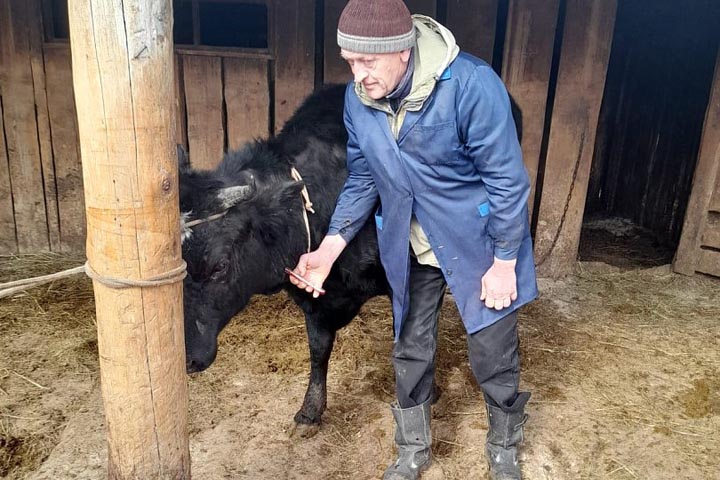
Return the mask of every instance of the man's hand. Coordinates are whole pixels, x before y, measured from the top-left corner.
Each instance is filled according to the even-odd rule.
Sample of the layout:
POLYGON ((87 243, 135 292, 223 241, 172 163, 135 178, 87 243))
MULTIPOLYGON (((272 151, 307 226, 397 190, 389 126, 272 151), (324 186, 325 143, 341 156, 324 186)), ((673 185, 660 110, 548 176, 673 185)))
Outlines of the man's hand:
POLYGON ((302 255, 299 260, 297 265, 293 271, 308 280, 312 285, 306 283, 299 280, 292 276, 289 277, 290 282, 299 288, 313 294, 313 298, 318 298, 321 293, 312 287, 322 288, 324 282, 327 278, 335 261, 346 246, 345 240, 340 235, 331 235, 325 237, 317 250, 302 255))
POLYGON ((499 310, 509 307, 512 302, 517 299, 517 283, 515 271, 516 259, 512 260, 501 260, 495 257, 493 264, 482 278, 481 299, 488 308, 492 308, 499 310))

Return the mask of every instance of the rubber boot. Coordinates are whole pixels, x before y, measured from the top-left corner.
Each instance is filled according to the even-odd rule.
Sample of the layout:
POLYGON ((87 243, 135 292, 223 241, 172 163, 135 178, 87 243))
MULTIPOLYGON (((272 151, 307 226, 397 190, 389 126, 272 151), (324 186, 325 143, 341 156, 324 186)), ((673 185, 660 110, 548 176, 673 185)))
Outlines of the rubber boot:
POLYGON ((530 396, 529 392, 521 392, 512 406, 505 410, 486 402, 489 427, 487 437, 486 452, 491 480, 521 480, 521 472, 518 460, 518 446, 523 440, 523 427, 528 417, 524 412, 524 408, 530 396))
POLYGON ((431 463, 431 433, 430 429, 431 407, 431 399, 422 404, 408 409, 402 409, 395 403, 390 406, 396 423, 395 440, 398 450, 398 459, 387 468, 382 480, 415 480, 419 478, 420 473, 428 468, 431 463))

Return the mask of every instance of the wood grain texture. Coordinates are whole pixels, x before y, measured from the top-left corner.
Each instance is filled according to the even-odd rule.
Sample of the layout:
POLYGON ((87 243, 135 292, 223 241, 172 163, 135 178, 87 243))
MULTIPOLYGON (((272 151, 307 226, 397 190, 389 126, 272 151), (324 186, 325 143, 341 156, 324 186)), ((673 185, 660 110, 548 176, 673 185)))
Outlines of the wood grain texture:
POLYGON ((45 53, 45 69, 47 81, 47 101, 51 133, 59 221, 60 251, 84 252, 86 229, 85 210, 83 196, 82 170, 77 129, 77 118, 72 81, 71 60, 69 45, 61 46, 47 49, 45 53))
POLYGON ((535 241, 535 252, 539 276, 559 277, 572 272, 576 262, 597 124, 604 89, 612 37, 616 6, 615 0, 568 0, 556 91, 550 130, 548 147, 535 241))
POLYGON ((713 84, 706 114, 698 160, 694 176, 693 186, 685 216, 681 237, 673 267, 676 272, 690 275, 698 271, 720 276, 720 267, 716 269, 713 265, 720 265, 717 260, 717 256, 701 250, 702 240, 702 231, 707 225, 720 211, 720 206, 716 202, 720 197, 720 129, 720 54, 717 56, 713 84))
POLYGON ((345 84, 352 80, 352 74, 350 69, 346 62, 340 56, 340 49, 337 43, 337 28, 340 15, 347 2, 346 0, 325 0, 324 5, 324 51, 323 55, 324 69, 324 84, 340 83, 345 84))
POLYGON ((284 0, 280 2, 273 2, 273 13, 271 18, 275 18, 275 38, 273 43, 275 50, 275 102, 274 106, 275 122, 274 128, 276 134, 280 131, 285 122, 302 102, 314 90, 314 59, 315 53, 314 30, 314 16, 315 4, 314 0, 284 0))
POLYGON ((447 0, 447 26, 454 34, 457 42, 461 49, 482 59, 492 65, 496 33, 496 27, 498 8, 498 0, 447 0))
POLYGON ((502 75, 504 83, 522 111, 523 121, 522 149, 524 162, 530 178, 531 188, 529 199, 529 211, 533 212, 536 184, 543 136, 550 76, 553 53, 553 46, 558 16, 559 0, 511 0, 509 6, 502 75))
POLYGON ((18 248, 15 227, 12 193, 8 163, 7 149, 5 144, 2 99, 0 95, 0 254, 6 255, 16 253, 18 248))
MULTIPOLYGON (((100 275, 130 279, 146 279, 174 269, 182 263, 179 230, 178 185, 173 91, 172 10, 171 0, 87 0, 70 2, 69 11, 74 85, 77 111, 88 223, 87 254, 89 262, 100 275)), ((107 421, 108 455, 108 477, 112 479, 190 479, 190 470, 187 429, 187 393, 181 282, 150 288, 111 289, 94 280, 98 333, 98 346, 104 408, 107 421)))
POLYGON ((223 73, 224 97, 227 111, 226 126, 228 134, 228 148, 232 150, 238 149, 251 140, 258 138, 267 138, 269 134, 269 123, 270 95, 268 81, 268 65, 266 61, 261 59, 224 58, 223 63, 223 73))
POLYGON ((38 135, 38 124, 36 116, 30 32, 27 26, 32 23, 30 4, 23 0, 8 0, 0 2, 0 82, 2 88, 4 128, 10 179, 12 187, 14 214, 19 253, 49 250, 48 221, 46 212, 41 153, 38 135))
POLYGON ((187 114, 187 124, 189 151, 190 160, 193 167, 200 169, 210 169, 215 167, 221 160, 224 153, 225 136, 223 114, 223 96, 221 62, 221 58, 217 57, 193 56, 183 56, 183 64, 185 103, 187 114))

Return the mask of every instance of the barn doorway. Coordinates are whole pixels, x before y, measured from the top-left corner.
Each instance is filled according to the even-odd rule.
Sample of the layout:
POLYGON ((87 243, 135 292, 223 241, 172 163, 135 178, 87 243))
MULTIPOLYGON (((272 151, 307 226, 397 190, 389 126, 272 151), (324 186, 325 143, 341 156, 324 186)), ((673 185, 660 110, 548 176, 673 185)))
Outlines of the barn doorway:
POLYGON ((617 17, 588 190, 579 253, 579 260, 603 262, 623 269, 642 268, 670 263, 677 248, 690 193, 720 37, 720 4, 715 0, 690 0, 681 5, 672 0, 629 0, 618 3, 617 17))

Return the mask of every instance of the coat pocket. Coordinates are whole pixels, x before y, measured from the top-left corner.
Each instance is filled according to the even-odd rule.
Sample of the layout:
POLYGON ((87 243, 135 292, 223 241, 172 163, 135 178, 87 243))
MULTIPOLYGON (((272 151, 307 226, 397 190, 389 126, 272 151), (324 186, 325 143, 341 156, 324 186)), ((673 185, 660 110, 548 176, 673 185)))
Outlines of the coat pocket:
POLYGON ((415 125, 403 142, 401 149, 419 161, 429 165, 451 165, 461 163, 465 160, 462 155, 455 120, 432 125, 415 125))

